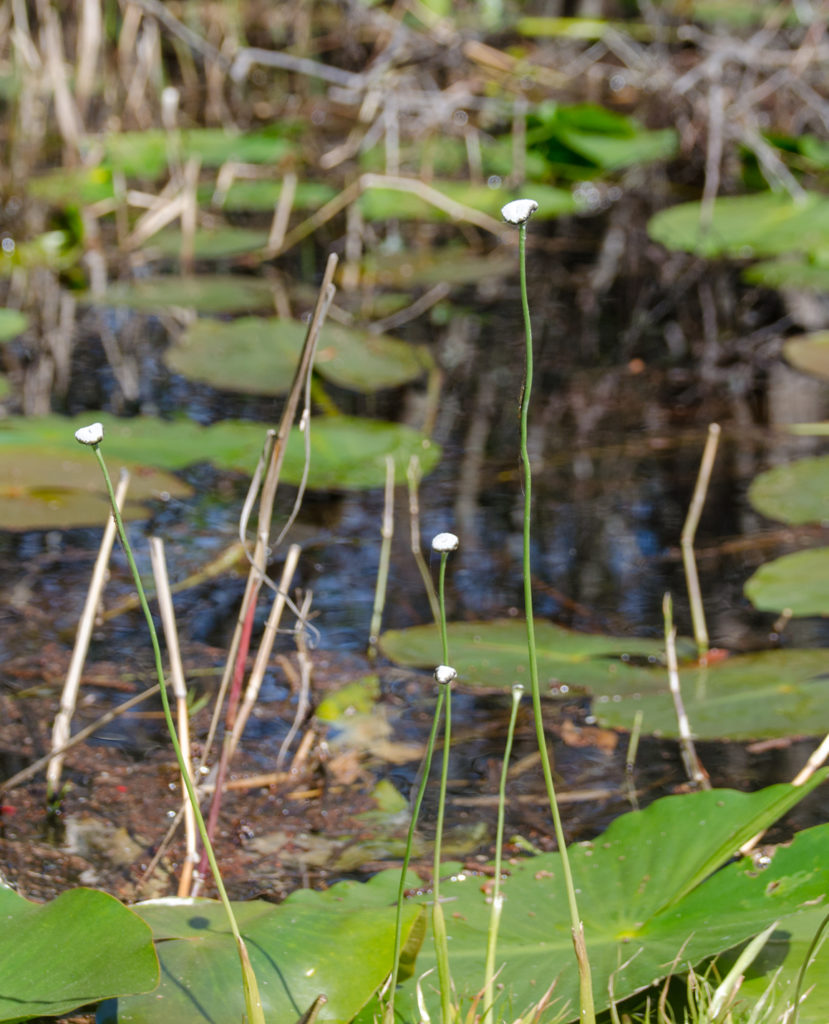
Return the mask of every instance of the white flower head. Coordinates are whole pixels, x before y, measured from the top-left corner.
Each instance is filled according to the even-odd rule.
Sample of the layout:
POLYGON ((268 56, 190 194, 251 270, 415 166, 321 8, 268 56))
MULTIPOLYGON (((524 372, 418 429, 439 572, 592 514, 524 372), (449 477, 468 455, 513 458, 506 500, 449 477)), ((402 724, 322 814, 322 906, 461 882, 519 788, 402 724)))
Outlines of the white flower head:
POLYGON ((538 203, 531 199, 517 199, 508 203, 502 207, 501 213, 505 221, 515 226, 519 226, 525 223, 538 208, 538 203))
POLYGON ((103 439, 104 433, 103 425, 99 422, 97 422, 78 429, 75 433, 75 439, 81 444, 89 446, 94 446, 100 444, 103 439))
POLYGON ((439 665, 434 671, 434 677, 439 684, 448 685, 452 683, 457 677, 457 672, 453 667, 446 665, 439 665))
POLYGON ((457 550, 459 546, 459 539, 454 533, 444 532, 436 535, 432 541, 432 549, 437 552, 442 553, 447 553, 457 550))

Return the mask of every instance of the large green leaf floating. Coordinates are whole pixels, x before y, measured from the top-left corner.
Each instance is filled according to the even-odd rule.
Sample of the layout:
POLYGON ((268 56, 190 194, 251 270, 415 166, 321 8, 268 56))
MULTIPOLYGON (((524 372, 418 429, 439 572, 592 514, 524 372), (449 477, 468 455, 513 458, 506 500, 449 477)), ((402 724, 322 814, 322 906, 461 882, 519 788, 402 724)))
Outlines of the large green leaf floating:
MULTIPOLYGON (((323 892, 300 890, 278 905, 257 901, 234 904, 234 911, 256 975, 266 1020, 286 1024, 297 1022, 320 994, 327 996, 316 1021, 344 1023, 353 1019, 391 972, 395 925, 394 897, 389 900, 387 886, 342 882, 323 892)), ((161 901, 139 905, 134 909, 152 927, 162 968, 162 981, 158 990, 147 996, 135 996, 107 1003, 98 1011, 98 1024, 126 1021, 137 1024, 234 1024, 243 1019, 244 1005, 238 957, 223 908, 215 901, 161 901)), ((407 964, 411 963, 422 940, 424 923, 421 908, 411 903, 403 909, 403 939, 407 964)))
POLYGON ((29 196, 59 207, 71 205, 89 205, 105 199, 113 199, 115 194, 111 169, 103 167, 83 168, 70 168, 60 167, 41 173, 27 180, 26 189, 29 196))
MULTIPOLYGON (((187 377, 222 389, 268 395, 281 395, 289 392, 308 327, 298 321, 273 318, 246 317, 229 322, 197 320, 166 354, 167 363, 175 371, 187 377)), ((334 384, 364 393, 399 386, 419 377, 433 364, 427 350, 390 337, 335 325, 325 325, 320 335, 314 367, 319 374, 334 384)))
POLYGON ((783 556, 761 566, 745 583, 744 592, 755 607, 763 611, 786 612, 795 617, 822 616, 829 615, 829 548, 824 547, 806 550, 783 556))
POLYGON ((714 201, 710 222, 706 225, 701 222, 702 204, 698 202, 680 204, 659 212, 647 223, 650 236, 669 249, 686 251, 708 258, 725 256, 744 258, 793 252, 810 253, 825 249, 829 225, 829 197, 813 192, 806 193, 803 199, 796 200, 787 195, 770 192, 749 195, 719 198, 714 201))
MULTIPOLYGON (((812 901, 825 902, 829 884, 829 866, 825 854, 829 825, 800 833, 789 847, 777 849, 770 865, 760 871, 750 857, 722 868, 748 838, 767 827, 827 776, 824 770, 804 788, 778 785, 749 795, 720 789, 658 800, 645 810, 620 816, 596 841, 571 846, 569 852, 591 966, 597 1009, 607 1006, 610 980, 617 1000, 757 934, 775 920, 805 908, 812 901)), ((578 1015, 578 985, 560 857, 556 852, 509 864, 496 960, 502 994, 498 1009, 508 1021, 539 999, 555 978, 554 1005, 541 1020, 548 1021, 567 1006, 566 1020, 578 1015)), ((441 897, 445 901, 451 973, 459 995, 468 1001, 480 988, 491 907, 479 879, 454 865, 444 865, 446 873, 455 875, 441 884, 441 897)), ((409 982, 397 1000, 405 1024, 418 1020, 409 982)), ((417 978, 435 965, 432 944, 428 936, 416 964, 417 978)), ((439 1018, 434 987, 435 973, 421 982, 433 1020, 439 1018)), ((387 872, 386 883, 392 889, 396 873, 387 872)))
MULTIPOLYGON (((784 343, 783 352, 788 362, 797 369, 809 374, 825 379, 829 379, 829 331, 822 331, 790 338, 784 343)), ((829 284, 829 268, 827 268, 827 284, 829 284)))
MULTIPOLYGON (((236 212, 243 211, 265 211, 272 213, 282 193, 283 182, 265 179, 246 180, 237 178, 230 186, 220 205, 223 210, 236 212)), ((296 186, 292 202, 293 209, 305 211, 318 209, 337 195, 337 190, 324 182, 300 181, 296 186)), ((203 201, 209 201, 212 197, 212 188, 209 194, 206 189, 203 194, 203 201)))
MULTIPOLYGON (((0 529, 17 530, 48 529, 103 524, 110 514, 110 505, 102 474, 96 460, 74 441, 72 429, 65 426, 62 441, 47 446, 35 443, 7 445, 8 431, 0 429, 0 529)), ((131 483, 123 512, 126 519, 147 518, 146 502, 152 499, 175 497, 182 498, 192 494, 192 489, 178 478, 160 470, 153 470, 131 459, 112 466, 113 472, 124 465, 131 472, 131 483)))
MULTIPOLYGON (((695 665, 681 665, 682 696, 694 733, 701 738, 747 739, 829 731, 829 688, 824 677, 829 673, 829 659, 822 650, 787 650, 738 655, 703 669, 695 665)), ((659 641, 580 634, 540 621, 536 625, 539 671, 544 691, 560 692, 557 683, 585 687, 593 695, 593 712, 601 726, 631 729, 638 710, 643 713, 643 730, 672 737, 678 734, 676 714, 665 667, 648 664, 662 656, 659 641)), ((514 682, 528 683, 525 625, 519 620, 498 620, 486 623, 452 623, 448 628, 450 662, 458 671, 461 684, 509 688, 514 682)), ((430 668, 442 660, 440 641, 434 626, 385 632, 379 641, 384 655, 403 664, 430 668)), ((691 654, 691 645, 683 640, 679 653, 691 654)))
POLYGON ((0 885, 0 919, 4 923, 0 935, 0 1022, 23 1021, 34 1017, 59 1015, 84 1004, 120 995, 149 992, 159 983, 159 968, 149 928, 137 915, 103 892, 82 888, 66 891, 47 904, 37 904, 23 898, 9 888, 0 885))
POLYGON ((129 308, 141 312, 155 313, 172 308, 191 308, 202 313, 245 313, 273 308, 273 294, 268 282, 263 279, 234 274, 213 274, 211 275, 185 276, 170 275, 141 277, 132 281, 117 282, 109 286, 102 296, 85 295, 85 301, 95 305, 129 308))
POLYGON ((791 524, 824 523, 829 520, 829 455, 805 458, 773 468, 758 475, 751 483, 747 497, 752 507, 767 517, 791 524))
POLYGON ((202 166, 214 168, 230 160, 245 163, 275 164, 296 153, 296 145, 277 128, 237 135, 222 128, 201 128, 182 131, 172 136, 161 130, 156 130, 110 133, 102 140, 106 164, 129 177, 156 178, 166 169, 170 152, 185 160, 193 156, 199 156, 202 166))
MULTIPOLYGON (((664 643, 656 640, 579 633, 548 622, 536 621, 535 628, 540 678, 545 689, 560 683, 593 688, 612 688, 622 679, 633 685, 646 685, 652 677, 645 665, 658 661, 664 656, 664 643), (631 658, 646 664, 631 664, 631 658)), ((465 685, 509 688, 515 683, 528 684, 526 625, 522 620, 506 619, 485 622, 451 623, 448 628, 450 662, 459 674, 459 681, 465 685)), ((386 656, 399 663, 427 668, 436 666, 442 660, 440 636, 436 626, 428 625, 388 631, 380 639, 380 646, 386 656)))
MULTIPOLYGON (((268 231, 222 224, 207 228, 200 228, 195 232, 193 240, 193 255, 195 259, 204 261, 229 259, 233 257, 262 250, 268 242, 268 231)), ((150 238, 143 248, 143 252, 149 257, 179 258, 181 252, 182 236, 180 226, 165 229, 150 238)))
MULTIPOLYGON (((393 219, 446 221, 450 219, 446 212, 419 195, 390 188, 370 188, 360 196, 359 203, 363 216, 369 221, 381 221, 393 219)), ((503 189, 454 181, 436 181, 430 183, 431 187, 450 199, 500 220, 500 209, 516 194, 503 189)), ((571 191, 544 184, 533 184, 528 191, 539 206, 534 219, 548 219, 578 211, 582 207, 571 191)))
MULTIPOLYGON (((48 446, 48 451, 86 456, 89 464, 95 461, 74 442, 74 430, 96 420, 104 425, 103 454, 113 470, 125 462, 174 470, 207 460, 219 468, 252 473, 265 440, 266 425, 240 421, 222 421, 207 428, 187 419, 168 421, 150 417, 122 418, 95 411, 70 418, 57 416, 13 418, 0 422, 0 453, 10 452, 10 459, 23 461, 35 446, 48 446)), ((408 463, 412 455, 418 455, 424 473, 430 472, 440 458, 440 446, 406 425, 341 416, 311 420, 311 464, 308 486, 318 489, 362 489, 382 486, 385 480, 385 455, 394 457, 397 482, 405 482, 408 463)), ((305 439, 295 427, 291 435, 282 469, 282 482, 298 484, 302 478, 305 439)))
MULTIPOLYGON (((680 669, 682 699, 693 732, 698 738, 744 740, 784 736, 822 734, 829 730, 829 657, 824 649, 787 649, 741 654, 703 668, 697 666, 680 669)), ((631 730, 638 710, 643 714, 642 729, 647 732, 677 737, 678 729, 674 705, 664 671, 653 671, 647 684, 631 683, 625 676, 617 681, 612 690, 595 690, 592 708, 598 722, 605 726, 631 730)))

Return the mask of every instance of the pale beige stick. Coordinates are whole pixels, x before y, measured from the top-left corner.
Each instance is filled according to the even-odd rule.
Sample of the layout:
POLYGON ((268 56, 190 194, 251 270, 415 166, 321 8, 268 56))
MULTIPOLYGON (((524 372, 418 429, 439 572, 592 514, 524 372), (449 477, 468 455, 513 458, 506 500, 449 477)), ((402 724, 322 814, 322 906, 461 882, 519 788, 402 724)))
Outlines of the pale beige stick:
POLYGON ((62 755, 138 704, 157 694, 160 688, 157 683, 151 687, 132 697, 105 714, 88 726, 78 731, 64 744, 33 762, 13 776, 0 782, 0 793, 13 789, 34 776, 56 756, 62 755))
POLYGON ((696 751, 688 719, 681 696, 680 684, 676 651, 676 629, 673 624, 672 604, 670 594, 665 593, 663 604, 663 614, 665 625, 666 656, 670 687, 678 723, 679 739, 683 762, 689 780, 701 789, 711 789, 710 781, 699 760, 696 751))
POLYGON ((284 175, 278 201, 276 205, 268 239, 266 245, 266 254, 276 254, 282 246, 288 226, 295 196, 297 184, 297 176, 295 172, 288 172, 284 175))
POLYGON ((698 656, 701 664, 705 665, 709 648, 709 640, 696 563, 693 547, 700 517, 709 485, 721 431, 719 424, 713 423, 709 425, 707 438, 693 495, 682 531, 680 541, 698 656))
POLYGON ((230 757, 232 757, 244 730, 251 712, 256 702, 272 651, 286 603, 286 597, 297 566, 301 549, 299 545, 293 544, 288 551, 276 595, 273 602, 253 667, 250 674, 244 697, 230 737, 230 757))
MULTIPOLYGON (((792 781, 791 785, 800 786, 810 779, 815 772, 829 758, 829 734, 827 734, 819 745, 811 755, 804 766, 792 781)), ((740 855, 747 855, 757 844, 765 833, 765 830, 758 833, 740 847, 740 855)))
MULTIPOLYGON (((107 520, 84 607, 79 623, 72 655, 61 697, 60 708, 54 723, 52 737, 52 754, 47 771, 47 791, 50 797, 58 792, 64 758, 55 751, 65 746, 69 738, 72 718, 76 705, 82 670, 86 659, 97 610, 106 583, 109 561, 116 533, 115 519, 110 515, 107 520)), ((123 507, 129 480, 129 474, 122 470, 116 493, 116 500, 120 511, 123 507)))
POLYGON ((312 667, 312 661, 308 652, 307 637, 305 626, 310 610, 312 598, 312 592, 308 591, 305 595, 297 621, 295 633, 300 673, 300 686, 295 717, 290 729, 282 743, 276 761, 276 769, 280 770, 291 744, 304 720, 310 706, 310 694, 312 667))
POLYGON ((74 86, 75 96, 81 112, 85 114, 96 83, 98 59, 103 38, 103 20, 100 0, 82 0, 77 42, 76 67, 74 86))
MULTIPOLYGON (((174 611, 167 570, 163 540, 158 537, 150 537, 151 562, 170 666, 171 685, 176 702, 178 736, 183 758, 188 770, 190 781, 194 782, 191 759, 189 720, 187 704, 187 690, 181 657, 174 611)), ((193 868, 198 858, 195 817, 190 801, 186 797, 183 803, 186 840, 186 853, 178 888, 178 896, 183 897, 189 894, 193 868)), ((186 788, 182 781, 182 789, 186 788)))
POLYGON ((419 500, 418 488, 422 475, 419 459, 417 455, 412 455, 407 468, 407 475, 409 494, 409 502, 411 549, 423 582, 433 618, 436 624, 440 621, 439 604, 432 577, 422 552, 420 541, 419 500))
POLYGON ((197 227, 198 213, 197 187, 199 178, 200 159, 197 155, 189 159, 184 168, 182 192, 180 267, 182 274, 192 274, 194 265, 195 247, 195 236, 197 227))
POLYGON ((395 461, 393 455, 386 455, 386 475, 381 533, 381 544, 374 603, 369 636, 369 655, 373 657, 376 653, 386 596, 391 550, 394 528, 394 505, 395 461))
POLYGON ((64 141, 66 158, 65 163, 71 166, 79 158, 80 144, 84 131, 79 111, 68 82, 65 67, 62 31, 56 12, 49 6, 45 12, 41 33, 42 46, 45 53, 45 63, 51 82, 55 104, 55 114, 59 129, 64 141))

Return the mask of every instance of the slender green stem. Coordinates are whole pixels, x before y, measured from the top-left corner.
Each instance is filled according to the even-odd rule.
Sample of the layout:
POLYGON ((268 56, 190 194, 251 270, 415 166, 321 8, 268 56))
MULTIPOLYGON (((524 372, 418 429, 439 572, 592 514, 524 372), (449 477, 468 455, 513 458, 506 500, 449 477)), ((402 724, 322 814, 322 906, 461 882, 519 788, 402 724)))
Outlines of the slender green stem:
MULTIPOLYGON (((451 737, 451 682, 442 685, 445 697, 444 733, 433 864, 433 932, 438 970, 442 1020, 443 1024, 451 1024, 451 982, 448 957, 448 943, 440 898, 440 882, 442 839, 444 824, 451 737)), ((448 553, 444 551, 441 555, 438 596, 443 665, 449 665, 445 601, 445 573, 448 553)))
POLYGON ((519 227, 519 247, 520 285, 525 332, 526 366, 520 413, 520 436, 524 489, 523 546, 523 573, 526 625, 532 700, 537 740, 548 799, 550 804, 556 839, 560 854, 580 975, 580 1019, 583 1024, 593 1024, 595 1017, 589 964, 583 950, 583 930, 579 915, 575 891, 562 824, 556 797, 543 723, 534 626, 531 575, 531 521, 532 491, 531 468, 527 440, 527 427, 533 375, 533 345, 526 276, 526 220, 519 227))
POLYGON ((512 687, 512 703, 500 780, 495 855, 495 867, 490 920, 488 932, 483 993, 484 1011, 483 1024, 494 1024, 494 982, 497 939, 503 903, 503 897, 501 893, 501 871, 507 778, 518 709, 524 690, 523 686, 517 684, 512 687))
POLYGON ((405 894, 406 878, 411 857, 414 834, 430 773, 432 760, 438 729, 442 714, 445 688, 440 685, 431 728, 427 743, 420 781, 409 825, 397 897, 397 907, 392 975, 389 988, 389 995, 383 1018, 383 1024, 391 1024, 394 1020, 394 1003, 399 974, 400 960, 402 949, 402 911, 405 894))
POLYGON ((251 970, 244 943, 227 894, 201 812, 197 795, 190 779, 180 746, 166 690, 162 657, 157 633, 138 569, 130 546, 119 510, 110 476, 99 445, 95 443, 92 447, 103 473, 119 536, 126 555, 136 588, 140 605, 149 629, 165 719, 188 798, 193 809, 200 835, 206 851, 216 887, 228 918, 229 925, 239 951, 249 1024, 264 1020, 255 980, 251 970))

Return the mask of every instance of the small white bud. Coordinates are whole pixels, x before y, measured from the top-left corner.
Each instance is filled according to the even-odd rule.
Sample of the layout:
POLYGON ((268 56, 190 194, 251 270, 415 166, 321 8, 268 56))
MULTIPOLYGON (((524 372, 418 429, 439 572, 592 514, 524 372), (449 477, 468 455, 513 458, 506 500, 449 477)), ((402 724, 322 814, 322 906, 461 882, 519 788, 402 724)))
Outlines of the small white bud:
POLYGON ((432 549, 437 552, 441 553, 450 552, 457 550, 459 545, 459 539, 454 533, 444 532, 435 536, 432 541, 432 549))
POLYGON ((104 432, 103 426, 99 421, 85 427, 80 428, 75 433, 75 439, 81 444, 89 446, 93 446, 99 444, 103 440, 104 432))
POLYGON ((508 203, 501 208, 501 213, 505 221, 515 226, 519 226, 527 221, 538 208, 538 203, 531 199, 517 199, 508 203))
POLYGON ((457 677, 457 672, 453 667, 446 665, 439 665, 434 671, 434 677, 439 684, 447 685, 454 681, 457 677))

